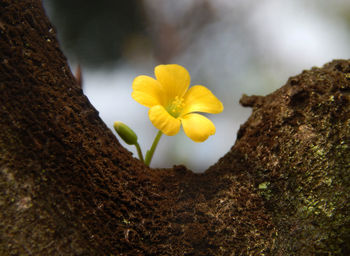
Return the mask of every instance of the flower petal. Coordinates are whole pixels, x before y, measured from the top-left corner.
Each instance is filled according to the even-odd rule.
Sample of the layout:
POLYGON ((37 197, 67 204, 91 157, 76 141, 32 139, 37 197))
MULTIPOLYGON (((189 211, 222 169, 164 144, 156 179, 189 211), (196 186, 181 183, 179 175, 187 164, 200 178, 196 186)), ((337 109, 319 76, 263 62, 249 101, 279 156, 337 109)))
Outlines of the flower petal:
POLYGON ((181 120, 185 134, 191 139, 196 142, 202 142, 206 140, 210 135, 214 135, 216 130, 214 124, 207 118, 202 115, 194 113, 190 114, 188 114, 182 117, 181 116, 181 120))
POLYGON ((157 79, 161 84, 168 98, 169 99, 173 99, 177 96, 182 98, 188 88, 190 84, 190 76, 188 71, 183 67, 179 65, 175 64, 170 64, 168 65, 159 65, 155 67, 155 75, 157 79))
POLYGON ((224 107, 220 100, 208 89, 205 87, 200 85, 196 85, 196 86, 191 87, 187 92, 184 97, 184 106, 185 106, 183 110, 182 115, 185 115, 192 112, 201 112, 210 113, 214 114, 222 112, 224 107))
POLYGON ((169 136, 170 136, 174 135, 178 133, 180 128, 181 122, 180 120, 175 118, 168 113, 163 106, 159 105, 157 105, 150 108, 149 113, 149 117, 152 123, 156 128, 160 130, 165 134, 169 136))
POLYGON ((159 82, 153 78, 148 76, 142 75, 135 78, 132 85, 133 90, 132 95, 131 95, 134 100, 143 105, 147 107, 151 107, 155 105, 158 105, 162 103, 162 99, 164 98, 161 86, 159 82))

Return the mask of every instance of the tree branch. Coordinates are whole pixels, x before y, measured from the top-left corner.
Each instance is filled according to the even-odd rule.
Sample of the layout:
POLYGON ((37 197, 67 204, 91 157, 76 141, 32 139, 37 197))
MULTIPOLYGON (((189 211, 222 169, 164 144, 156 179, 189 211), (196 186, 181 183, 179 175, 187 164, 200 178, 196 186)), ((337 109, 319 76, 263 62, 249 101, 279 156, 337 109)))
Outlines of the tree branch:
POLYGON ((348 255, 350 251, 349 205, 350 185, 350 135, 350 61, 340 60, 332 62, 321 68, 314 68, 290 79, 282 88, 267 96, 242 96, 242 105, 253 107, 253 113, 239 131, 237 141, 230 151, 203 174, 195 174, 182 165, 169 169, 150 169, 125 150, 100 118, 77 84, 58 45, 54 29, 46 17, 40 2, 36 0, 11 1, 2 0, 0 26, 1 48, 0 77, 0 255, 309 255, 348 255))

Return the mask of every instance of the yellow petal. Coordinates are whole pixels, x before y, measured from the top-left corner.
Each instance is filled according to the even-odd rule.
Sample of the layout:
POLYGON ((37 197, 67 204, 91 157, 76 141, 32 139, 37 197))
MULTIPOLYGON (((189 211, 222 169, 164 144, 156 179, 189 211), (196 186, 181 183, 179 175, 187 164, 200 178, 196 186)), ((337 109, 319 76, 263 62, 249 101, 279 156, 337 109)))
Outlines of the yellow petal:
POLYGON ((139 103, 147 107, 153 107, 151 106, 162 104, 162 98, 164 98, 161 86, 158 81, 153 78, 148 76, 143 75, 135 78, 132 85, 133 90, 132 94, 132 98, 139 103))
POLYGON ((150 108, 149 113, 149 117, 153 125, 158 129, 162 131, 162 133, 167 134, 165 135, 171 136, 177 134, 179 131, 181 123, 180 120, 175 118, 168 113, 163 106, 157 105, 150 108))
POLYGON ((179 65, 175 64, 170 64, 168 65, 159 65, 155 67, 155 75, 157 79, 161 84, 168 99, 173 99, 177 96, 182 98, 188 88, 190 84, 190 76, 188 71, 183 67, 179 65))
POLYGON ((196 86, 191 87, 187 92, 184 97, 184 106, 185 106, 183 110, 182 115, 185 115, 192 112, 199 112, 212 113, 214 114, 222 112, 224 107, 220 100, 208 89, 205 87, 200 85, 196 85, 196 86))
POLYGON ((181 116, 181 120, 185 134, 191 139, 196 142, 202 142, 206 140, 209 136, 215 134, 216 129, 215 128, 214 124, 208 119, 200 114, 192 113, 193 114, 188 114, 182 117, 181 116))

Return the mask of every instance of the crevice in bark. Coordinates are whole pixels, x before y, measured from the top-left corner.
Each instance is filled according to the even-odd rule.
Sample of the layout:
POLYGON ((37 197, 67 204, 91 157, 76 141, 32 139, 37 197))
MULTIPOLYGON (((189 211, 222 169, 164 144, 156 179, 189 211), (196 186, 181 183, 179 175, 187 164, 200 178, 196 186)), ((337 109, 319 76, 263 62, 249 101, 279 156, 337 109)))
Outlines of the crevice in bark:
POLYGON ((253 113, 238 133, 238 139, 229 152, 203 174, 195 174, 182 165, 167 169, 150 169, 125 150, 102 121, 75 81, 56 40, 55 30, 46 18, 40 2, 35 0, 14 1, 4 0, 0 2, 2 9, 0 19, 0 77, 0 255, 348 255, 350 251, 349 205, 350 121, 350 60, 336 60, 320 68, 313 68, 289 79, 283 87, 268 96, 242 96, 241 105, 253 107, 253 113))

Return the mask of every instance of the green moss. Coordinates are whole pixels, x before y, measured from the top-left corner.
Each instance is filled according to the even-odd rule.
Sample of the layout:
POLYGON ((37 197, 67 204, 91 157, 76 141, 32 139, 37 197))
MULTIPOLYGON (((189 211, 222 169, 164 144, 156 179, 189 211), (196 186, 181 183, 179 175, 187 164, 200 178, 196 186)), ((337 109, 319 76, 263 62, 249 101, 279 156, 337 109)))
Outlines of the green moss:
POLYGON ((270 188, 270 182, 262 182, 264 183, 260 183, 258 186, 259 191, 258 191, 260 195, 264 197, 267 201, 268 200, 272 197, 272 192, 270 188))

